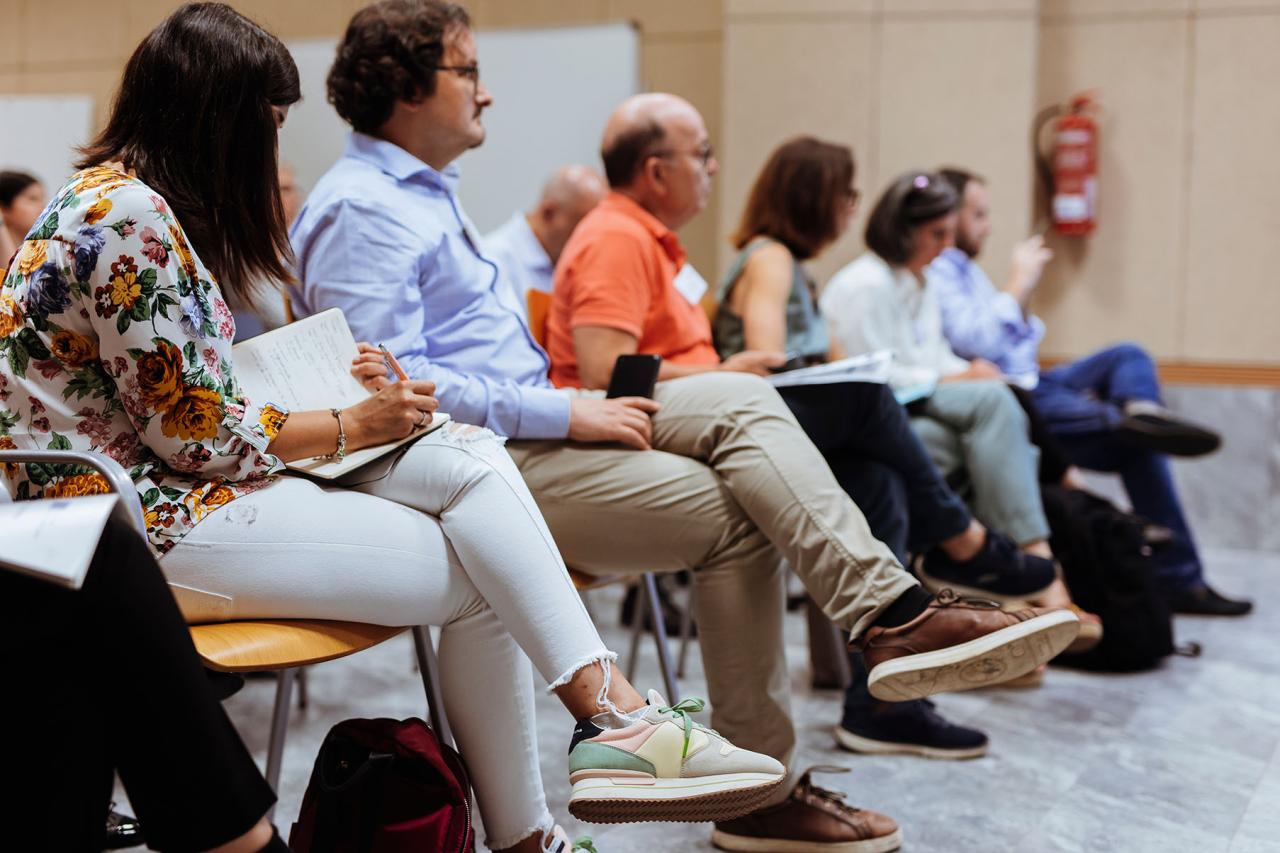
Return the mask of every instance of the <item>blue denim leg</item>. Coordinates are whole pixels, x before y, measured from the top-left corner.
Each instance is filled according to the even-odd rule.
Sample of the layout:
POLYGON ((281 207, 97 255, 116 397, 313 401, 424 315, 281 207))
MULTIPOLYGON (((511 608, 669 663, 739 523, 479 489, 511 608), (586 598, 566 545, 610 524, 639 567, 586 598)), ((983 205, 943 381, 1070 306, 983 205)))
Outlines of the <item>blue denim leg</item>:
POLYGON ((1106 348, 1079 360, 1062 365, 1045 372, 1034 394, 1036 403, 1055 431, 1076 433, 1105 431, 1113 427, 1121 416, 1120 407, 1129 400, 1145 400, 1159 402, 1161 398, 1155 365, 1149 354, 1137 344, 1125 343, 1106 348))
POLYGON ((1169 528, 1174 534, 1173 541, 1158 551, 1155 560, 1162 583, 1172 588, 1184 588, 1203 583, 1203 569, 1191 531, 1180 504, 1168 459, 1162 454, 1125 444, 1106 434, 1084 435, 1060 435, 1068 455, 1074 463, 1086 469, 1120 473, 1135 512, 1151 521, 1169 528))

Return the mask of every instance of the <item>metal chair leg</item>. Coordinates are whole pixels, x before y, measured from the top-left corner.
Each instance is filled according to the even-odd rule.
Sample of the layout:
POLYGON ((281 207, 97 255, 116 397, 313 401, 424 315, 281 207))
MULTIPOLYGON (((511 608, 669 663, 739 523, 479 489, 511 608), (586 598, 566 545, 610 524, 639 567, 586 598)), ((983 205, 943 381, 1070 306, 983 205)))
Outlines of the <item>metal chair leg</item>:
POLYGON ((299 667, 297 670, 296 681, 298 692, 298 709, 305 710, 308 706, 309 697, 308 694, 308 688, 307 667, 299 667))
POLYGON ((643 578, 645 596, 648 600, 648 608, 653 615, 655 643, 659 666, 666 692, 667 702, 672 703, 679 701, 678 684, 675 678, 669 651, 667 634, 658 593, 656 577, 653 573, 644 573, 643 578))
POLYGON ((634 619, 629 653, 627 658, 626 675, 628 680, 634 682, 635 671, 638 663, 640 639, 644 631, 644 624, 649 605, 649 599, 642 591, 638 591, 633 617, 634 619))
POLYGON ((681 639, 676 672, 677 678, 682 679, 686 677, 686 661, 692 635, 692 630, 694 622, 693 613, 696 596, 696 580, 691 579, 684 609, 682 614, 680 630, 681 634, 681 639))
POLYGON ((444 743, 454 745, 454 740, 444 710, 442 694, 439 689, 439 665, 427 626, 415 626, 412 630, 414 647, 419 670, 421 674, 427 701, 429 718, 433 729, 444 743))
MULTIPOLYGON (((297 673, 296 669, 284 669, 277 671, 277 687, 273 711, 265 774, 267 783, 274 791, 278 792, 281 773, 284 747, 288 727, 292 690, 297 673)), ((267 814, 269 819, 275 807, 267 814)))

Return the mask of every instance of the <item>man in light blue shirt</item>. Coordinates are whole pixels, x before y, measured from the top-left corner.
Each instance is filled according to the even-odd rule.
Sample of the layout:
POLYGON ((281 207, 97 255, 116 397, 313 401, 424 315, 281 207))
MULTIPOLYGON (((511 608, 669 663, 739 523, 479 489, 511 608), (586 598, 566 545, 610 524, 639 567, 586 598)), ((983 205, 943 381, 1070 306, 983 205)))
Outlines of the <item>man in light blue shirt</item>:
POLYGON ((1156 557, 1173 606, 1181 612, 1235 616, 1249 611, 1249 603, 1223 598, 1205 583, 1201 562, 1178 498, 1166 454, 1196 456, 1215 451, 1221 442, 1217 434, 1176 417, 1163 406, 1154 361, 1138 344, 1120 344, 1041 373, 1037 350, 1046 330, 1042 321, 1028 310, 1028 302, 1052 253, 1038 235, 1015 246, 1011 276, 1004 288, 998 290, 975 260, 990 232, 987 189, 981 178, 960 169, 943 169, 942 173, 962 196, 955 241, 930 267, 930 278, 942 314, 944 332, 955 352, 963 358, 983 358, 998 366, 1009 381, 1030 391, 1034 405, 1073 463, 1085 468, 1120 473, 1135 511, 1174 532, 1174 541, 1156 557))

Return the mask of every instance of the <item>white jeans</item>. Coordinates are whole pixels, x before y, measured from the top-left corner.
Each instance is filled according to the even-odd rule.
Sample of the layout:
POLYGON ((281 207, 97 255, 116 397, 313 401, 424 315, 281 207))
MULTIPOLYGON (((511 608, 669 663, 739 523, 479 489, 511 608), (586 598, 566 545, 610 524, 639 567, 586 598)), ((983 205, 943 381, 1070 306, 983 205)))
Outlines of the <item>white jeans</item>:
POLYGON ((213 512, 160 562, 189 621, 268 618, 330 619, 392 625, 442 625, 439 653, 443 693, 449 720, 472 775, 490 847, 502 848, 552 824, 541 783, 529 659, 547 682, 557 687, 588 663, 613 658, 593 626, 532 496, 499 439, 479 428, 450 424, 398 453, 363 468, 333 488, 291 475, 213 512))

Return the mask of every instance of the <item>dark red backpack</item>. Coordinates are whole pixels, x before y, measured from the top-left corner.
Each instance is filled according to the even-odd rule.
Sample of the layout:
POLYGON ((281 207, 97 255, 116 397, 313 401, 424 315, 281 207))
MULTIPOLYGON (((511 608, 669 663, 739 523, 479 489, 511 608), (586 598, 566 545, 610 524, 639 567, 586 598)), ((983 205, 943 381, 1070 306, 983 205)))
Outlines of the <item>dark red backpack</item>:
POLYGON ((467 853, 474 850, 475 837, 470 812, 469 779, 459 753, 440 742, 425 721, 414 718, 401 721, 386 719, 354 719, 341 722, 329 731, 317 757, 298 818, 290 833, 289 846, 296 853, 420 853, 424 851, 467 853))

